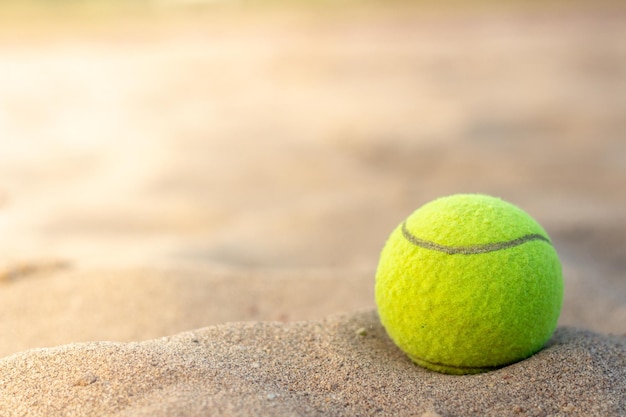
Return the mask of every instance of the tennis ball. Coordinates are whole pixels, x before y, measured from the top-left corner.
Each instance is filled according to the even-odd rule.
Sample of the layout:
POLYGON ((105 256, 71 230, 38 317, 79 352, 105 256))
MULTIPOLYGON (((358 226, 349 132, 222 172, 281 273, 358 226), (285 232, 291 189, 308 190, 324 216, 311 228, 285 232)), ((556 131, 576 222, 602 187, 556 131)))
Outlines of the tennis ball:
POLYGON ((541 349, 554 332, 560 312, 563 295, 563 283, 560 261, 545 230, 523 210, 498 198, 475 194, 458 194, 434 200, 415 211, 392 232, 382 251, 376 275, 375 295, 380 319, 391 339, 418 365, 435 371, 452 374, 473 374, 496 369, 528 357, 541 349))

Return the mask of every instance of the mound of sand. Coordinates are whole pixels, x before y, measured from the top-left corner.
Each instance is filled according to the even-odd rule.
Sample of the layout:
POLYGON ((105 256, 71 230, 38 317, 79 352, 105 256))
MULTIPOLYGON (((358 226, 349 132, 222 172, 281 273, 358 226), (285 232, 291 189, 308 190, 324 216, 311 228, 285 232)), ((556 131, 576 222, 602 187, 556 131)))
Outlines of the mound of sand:
POLYGON ((414 366, 388 339, 374 311, 335 316, 322 320, 285 324, 266 322, 234 323, 210 327, 144 342, 118 343, 96 342, 33 350, 0 359, 0 413, 7 416, 94 415, 145 416, 224 415, 244 416, 259 415, 289 416, 294 415, 359 416, 377 415, 412 416, 460 415, 465 416, 552 415, 623 415, 626 410, 626 338, 602 335, 573 328, 559 328, 545 349, 528 359, 493 372, 472 376, 452 376, 435 373, 414 366))

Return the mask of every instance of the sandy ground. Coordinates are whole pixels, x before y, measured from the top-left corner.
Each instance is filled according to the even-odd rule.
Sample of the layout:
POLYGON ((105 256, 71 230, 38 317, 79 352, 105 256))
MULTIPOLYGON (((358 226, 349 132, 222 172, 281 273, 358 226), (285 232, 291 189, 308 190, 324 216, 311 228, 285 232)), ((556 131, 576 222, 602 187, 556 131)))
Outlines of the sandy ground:
POLYGON ((626 412, 625 338, 626 330, 626 191, 626 28, 624 11, 590 11, 430 13, 411 8, 400 11, 201 16, 185 21, 60 30, 23 38, 4 30, 0 35, 0 354, 0 408, 5 415, 191 415, 211 410, 222 415, 618 415, 626 412), (559 328, 548 348, 528 360, 484 375, 458 378, 439 375, 412 366, 386 338, 374 314, 373 281, 379 252, 390 231, 415 208, 435 197, 458 192, 484 192, 502 197, 528 210, 549 232, 563 261, 566 295, 559 328), (369 329, 365 338, 354 333, 361 327, 369 329))

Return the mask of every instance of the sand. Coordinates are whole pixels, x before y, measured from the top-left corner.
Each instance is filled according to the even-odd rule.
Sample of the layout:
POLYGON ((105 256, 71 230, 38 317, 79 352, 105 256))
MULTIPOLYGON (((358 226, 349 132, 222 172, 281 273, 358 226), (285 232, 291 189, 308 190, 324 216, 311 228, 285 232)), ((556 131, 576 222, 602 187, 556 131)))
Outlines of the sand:
POLYGON ((625 102, 626 92, 626 12, 619 7, 517 9, 508 7, 429 11, 404 5, 402 9, 339 9, 250 14, 236 8, 229 12, 180 14, 170 21, 155 11, 148 20, 69 25, 24 23, 19 32, 0 30, 0 416, 386 415, 395 416, 626 416, 626 192, 625 102), (528 210, 549 232, 564 265, 565 297, 558 329, 544 350, 523 361, 488 373, 471 376, 446 376, 416 367, 389 341, 376 316, 373 287, 378 254, 390 231, 415 208, 435 197, 456 192, 482 192, 500 196, 528 210))
POLYGON ((283 324, 272 322, 231 323, 196 330, 145 342, 119 343, 95 342, 18 353, 0 360, 2 372, 2 415, 130 415, 134 416, 225 415, 315 415, 338 416, 397 415, 623 415, 626 390, 626 341, 624 337, 604 336, 589 331, 560 327, 546 348, 529 359, 499 370, 476 376, 453 376, 438 374, 416 367, 389 341, 374 311, 329 317, 324 320, 283 324))

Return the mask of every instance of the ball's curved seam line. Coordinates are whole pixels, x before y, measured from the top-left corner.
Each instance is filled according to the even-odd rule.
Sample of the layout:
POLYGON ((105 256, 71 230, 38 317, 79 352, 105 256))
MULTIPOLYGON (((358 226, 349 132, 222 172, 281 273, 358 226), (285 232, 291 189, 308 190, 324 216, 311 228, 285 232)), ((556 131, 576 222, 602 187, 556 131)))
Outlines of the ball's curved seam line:
POLYGON ((544 241, 551 244, 550 240, 541 234, 529 234, 512 240, 473 246, 459 247, 455 247, 443 245, 433 242, 421 239, 413 235, 408 229, 405 220, 402 224, 402 233, 405 239, 416 246, 432 250, 443 252, 447 254, 460 254, 469 255, 478 254, 496 251, 509 248, 523 244, 530 241, 537 240, 544 241))
POLYGON ((430 361, 417 357, 413 355, 409 355, 409 358, 414 362, 420 361, 428 364, 432 366, 437 366, 444 367, 452 369, 465 370, 475 370, 490 371, 499 369, 508 365, 508 363, 502 365, 492 366, 474 366, 476 367, 468 366, 464 366, 450 365, 442 363, 430 361))

